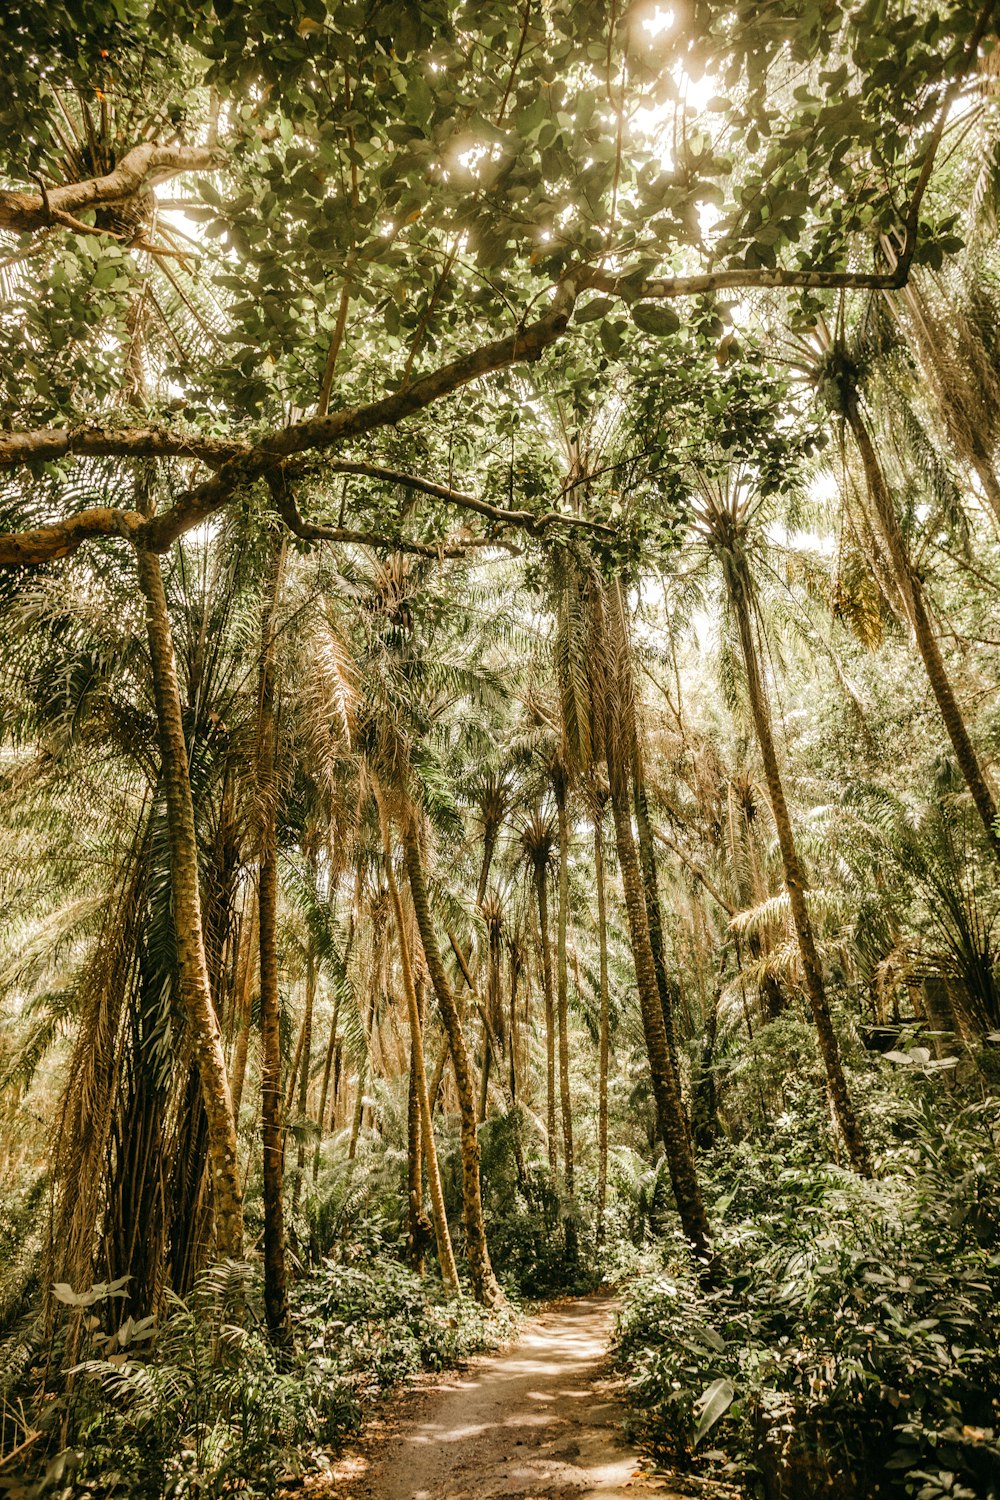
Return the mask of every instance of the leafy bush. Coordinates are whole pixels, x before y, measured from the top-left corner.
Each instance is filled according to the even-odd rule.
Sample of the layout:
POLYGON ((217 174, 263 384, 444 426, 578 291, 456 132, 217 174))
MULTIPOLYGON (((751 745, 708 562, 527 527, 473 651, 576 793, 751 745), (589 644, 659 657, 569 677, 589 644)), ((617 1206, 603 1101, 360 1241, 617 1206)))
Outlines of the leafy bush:
POLYGON ((180 1496, 211 1500, 238 1491, 272 1495, 290 1475, 325 1463, 325 1454, 358 1426, 366 1404, 421 1368, 439 1369, 493 1343, 511 1329, 510 1316, 491 1315, 469 1301, 445 1302, 437 1288, 392 1261, 370 1261, 366 1267, 328 1263, 294 1290, 294 1345, 286 1355, 275 1350, 262 1331, 257 1305, 259 1289, 249 1267, 237 1263, 209 1269, 186 1300, 171 1296, 168 1314, 161 1320, 129 1320, 108 1334, 94 1311, 105 1310, 122 1290, 114 1285, 62 1296, 75 1310, 67 1326, 83 1341, 62 1393, 47 1402, 39 1421, 54 1439, 65 1430, 68 1440, 33 1484, 16 1486, 14 1495, 110 1496, 118 1500, 156 1500, 180 1496))
MULTIPOLYGON (((713 1459, 741 1475, 766 1497, 908 1493, 922 1500, 975 1500, 1000 1493, 1000 1444, 997 1440, 1000 1386, 1000 1334, 994 1313, 1000 1281, 998 1242, 1000 1195, 990 1113, 981 1108, 964 1110, 944 1125, 925 1112, 912 1119, 914 1138, 893 1182, 867 1183, 831 1168, 809 1172, 796 1167, 779 1175, 769 1206, 721 1225, 720 1246, 729 1278, 722 1289, 705 1293, 683 1262, 632 1287, 620 1323, 618 1348, 641 1430, 656 1452, 676 1465, 695 1462, 711 1430, 713 1459)), ((731 1197, 717 1205, 716 1220, 733 1208, 731 1197)))

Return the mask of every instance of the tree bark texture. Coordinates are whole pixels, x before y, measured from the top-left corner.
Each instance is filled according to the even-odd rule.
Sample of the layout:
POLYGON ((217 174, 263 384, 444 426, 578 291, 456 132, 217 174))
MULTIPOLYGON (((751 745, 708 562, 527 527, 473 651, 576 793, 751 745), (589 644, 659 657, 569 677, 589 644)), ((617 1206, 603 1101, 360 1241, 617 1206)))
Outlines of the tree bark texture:
MULTIPOLYGON (((555 782, 559 839, 559 908, 557 930, 557 987, 559 1086, 563 1145, 564 1180, 568 1196, 573 1199, 575 1183, 573 1130, 569 1067, 568 1007, 569 835, 566 781, 560 775, 555 782)), ((577 1256, 576 1224, 571 1210, 565 1225, 567 1262, 572 1266, 577 1256)))
POLYGON ((751 712, 765 771, 765 777, 777 832, 787 890, 802 963, 805 986, 819 1040, 832 1107, 852 1165, 859 1174, 871 1177, 872 1167, 846 1083, 836 1035, 834 1031, 806 899, 806 882, 798 856, 779 768, 771 721, 758 659, 746 582, 733 567, 724 567, 727 589, 737 622, 746 674, 751 712))
POLYGON ((460 1286, 448 1224, 433 1132, 433 1124, 427 1086, 420 1007, 415 987, 407 927, 392 862, 391 833, 388 815, 379 796, 379 809, 388 886, 396 922, 401 972, 410 1028, 411 1088, 415 1090, 418 1116, 417 1128, 411 1133, 409 1171, 411 1236, 417 1246, 421 1241, 419 1222, 422 1217, 422 1192, 420 1162, 421 1139, 427 1166, 428 1186, 442 1280, 452 1293, 458 1294, 460 1286))
POLYGON ((984 828, 992 853, 1000 860, 1000 834, 997 830, 997 808, 970 737, 943 659, 936 633, 929 618, 922 582, 909 557, 890 493, 856 397, 850 396, 846 404, 845 414, 861 456, 870 496, 891 562, 895 581, 903 599, 929 683, 961 770, 984 828))
POLYGON ((599 806, 594 809, 594 860, 598 923, 600 1000, 599 1043, 598 1116, 598 1174, 596 1212, 596 1237, 598 1245, 603 1243, 607 1193, 608 1142, 609 1005, 609 983, 604 852, 603 807, 599 806))
POLYGON ((285 1345, 290 1338, 283 1189, 284 1167, 284 1135, 277 927, 278 921, 277 781, 277 718, 274 676, 274 622, 284 563, 284 543, 273 551, 261 628, 258 710, 258 792, 261 815, 258 893, 261 1018, 262 1175, 264 1219, 264 1303, 269 1334, 274 1342, 285 1345))
POLYGON ((146 619, 167 812, 174 927, 181 1001, 198 1070, 208 1129, 208 1150, 213 1193, 216 1248, 220 1255, 238 1257, 242 1254, 243 1215, 237 1153, 237 1137, 222 1034, 213 1004, 204 943, 194 811, 171 628, 159 558, 141 549, 137 553, 138 578, 146 606, 146 619))
POLYGON ((550 1174, 554 1178, 558 1169, 557 1129, 556 1122, 555 1011, 553 992, 551 948, 549 939, 547 873, 544 863, 535 863, 534 877, 539 920, 539 937, 542 977, 546 1054, 546 1121, 547 1155, 550 1174))
POLYGON ((430 908, 415 810, 403 830, 404 850, 413 906, 428 974, 437 999, 450 1047, 460 1108, 463 1203, 467 1255, 474 1296, 486 1306, 495 1305, 503 1299, 489 1257, 483 1213, 475 1093, 469 1055, 458 1009, 442 958, 430 908))

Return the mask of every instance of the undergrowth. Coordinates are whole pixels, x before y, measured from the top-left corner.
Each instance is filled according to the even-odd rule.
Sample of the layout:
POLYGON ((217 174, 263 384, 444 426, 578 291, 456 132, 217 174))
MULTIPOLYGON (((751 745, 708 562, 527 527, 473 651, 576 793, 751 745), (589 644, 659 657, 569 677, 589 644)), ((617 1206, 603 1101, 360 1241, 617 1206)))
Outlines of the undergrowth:
POLYGON ((28 1477, 0 1479, 0 1493, 12 1500, 58 1497, 62 1500, 158 1500, 181 1496, 209 1500, 235 1493, 270 1496, 297 1474, 324 1466, 377 1398, 420 1369, 439 1369, 495 1344, 512 1331, 513 1313, 489 1313, 467 1299, 446 1301, 439 1283, 421 1279, 396 1261, 368 1259, 364 1265, 326 1262, 293 1290, 293 1346, 281 1353, 268 1341, 261 1322, 256 1274, 243 1263, 214 1266, 202 1275, 187 1298, 171 1296, 164 1318, 118 1321, 108 1314, 122 1286, 98 1287, 79 1295, 63 1289, 70 1308, 58 1338, 68 1366, 62 1378, 47 1377, 51 1388, 38 1405, 39 1444, 51 1455, 28 1477))
POLYGON ((629 1287, 618 1330, 617 1357, 626 1374, 636 1431, 663 1462, 740 1481, 748 1494, 777 1500, 806 1496, 844 1497, 907 1495, 926 1500, 995 1500, 1000 1493, 1000 1334, 995 1310, 1000 1284, 1000 1183, 992 1105, 967 1108, 942 1122, 929 1109, 913 1113, 910 1143, 898 1151, 891 1180, 868 1182, 834 1168, 776 1167, 736 1150, 717 1155, 715 1217, 725 1272, 717 1289, 704 1290, 683 1255, 629 1287))

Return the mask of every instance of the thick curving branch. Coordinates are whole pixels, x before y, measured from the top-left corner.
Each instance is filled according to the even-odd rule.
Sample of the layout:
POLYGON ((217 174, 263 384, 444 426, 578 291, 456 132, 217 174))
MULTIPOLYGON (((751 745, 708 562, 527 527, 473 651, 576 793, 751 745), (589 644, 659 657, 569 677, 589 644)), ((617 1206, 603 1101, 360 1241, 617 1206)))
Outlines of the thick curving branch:
POLYGON ((566 328, 576 295, 576 283, 567 280, 559 287, 545 316, 505 337, 451 361, 400 390, 363 406, 348 407, 330 415, 313 417, 270 434, 252 448, 225 462, 215 475, 181 495, 171 509, 147 523, 143 545, 164 552, 181 534, 202 522, 227 503, 234 493, 273 470, 282 459, 309 451, 319 451, 384 428, 394 426, 482 376, 523 361, 533 361, 562 336, 566 328))
POLYGON ((16 468, 30 463, 55 461, 64 457, 184 457, 196 459, 215 469, 237 454, 248 451, 245 445, 230 440, 176 432, 160 427, 119 428, 98 424, 88 424, 68 429, 44 428, 18 432, 0 431, 0 470, 16 468))
POLYGON ((93 507, 61 521, 15 533, 0 534, 0 568, 13 568, 44 563, 71 556, 85 542, 96 537, 107 536, 134 537, 145 520, 141 513, 105 507, 93 507))
POLYGON ((221 147, 160 146, 154 143, 144 143, 126 152, 110 173, 81 182, 47 188, 43 195, 10 190, 0 191, 0 228, 20 233, 38 232, 60 223, 79 232, 95 232, 93 227, 79 223, 78 215, 86 210, 127 200, 165 180, 186 172, 215 170, 226 162, 227 154, 221 147))

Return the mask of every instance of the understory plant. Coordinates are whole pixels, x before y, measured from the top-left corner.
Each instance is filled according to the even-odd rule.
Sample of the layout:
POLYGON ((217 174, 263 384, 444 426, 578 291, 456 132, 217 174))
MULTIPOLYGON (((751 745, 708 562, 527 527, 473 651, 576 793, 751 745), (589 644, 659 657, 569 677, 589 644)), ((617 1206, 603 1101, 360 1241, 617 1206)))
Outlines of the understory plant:
POLYGON ((294 1290, 293 1337, 287 1349, 276 1348, 263 1331, 257 1273, 243 1263, 220 1264, 203 1273, 187 1298, 169 1295, 165 1317, 118 1322, 109 1312, 123 1288, 114 1284, 76 1293, 66 1286, 56 1293, 70 1311, 61 1346, 79 1356, 41 1405, 38 1421, 51 1457, 28 1476, 0 1478, 0 1491, 13 1500, 46 1496, 157 1500, 183 1496, 211 1500, 235 1492, 269 1496, 299 1473, 324 1467, 345 1437, 357 1429, 370 1404, 395 1384, 422 1369, 439 1369, 493 1343, 511 1328, 511 1314, 493 1316, 467 1299, 447 1301, 439 1285, 390 1260, 366 1260, 365 1265, 325 1262, 294 1290))
POLYGON ((659 1458, 679 1467, 698 1466, 737 1475, 751 1494, 774 1500, 795 1496, 913 1495, 919 1500, 986 1500, 1000 1493, 1000 1339, 994 1308, 1000 1285, 1000 1189, 993 1115, 986 1106, 970 1106, 943 1121, 927 1108, 911 1114, 912 1138, 892 1182, 868 1182, 834 1168, 791 1168, 777 1175, 768 1201, 743 1217, 730 1217, 733 1199, 718 1202, 719 1240, 728 1275, 720 1289, 704 1291, 682 1260, 632 1285, 619 1324, 617 1353, 626 1374, 635 1427, 659 1458))

